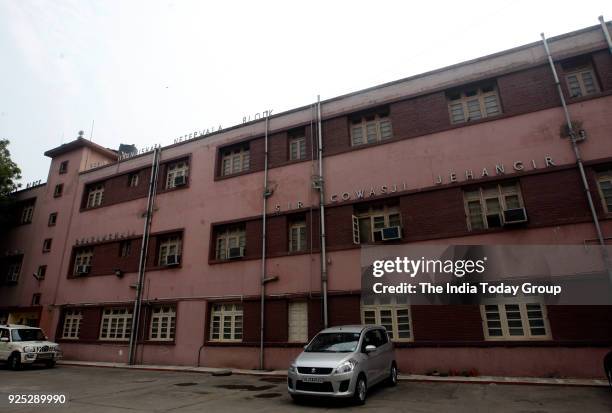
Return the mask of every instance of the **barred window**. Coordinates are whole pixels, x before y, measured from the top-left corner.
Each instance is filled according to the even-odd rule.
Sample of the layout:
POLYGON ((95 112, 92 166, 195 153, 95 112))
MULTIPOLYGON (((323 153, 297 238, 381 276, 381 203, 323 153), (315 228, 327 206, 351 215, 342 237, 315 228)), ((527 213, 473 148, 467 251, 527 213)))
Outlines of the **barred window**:
POLYGON ((487 340, 504 340, 527 339, 535 340, 540 339, 550 339, 550 331, 547 318, 545 306, 537 302, 511 302, 504 303, 481 305, 481 312, 482 316, 484 333, 487 340))
POLYGON ((361 310, 363 324, 367 324, 382 325, 387 331, 389 338, 393 341, 409 341, 413 339, 412 334, 410 308, 408 305, 394 304, 386 305, 362 305, 361 310))
POLYGON ((82 321, 82 314, 81 310, 72 309, 65 311, 64 320, 62 335, 62 339, 77 339, 79 338, 81 319, 82 321))
POLYGON ((213 304, 211 311, 210 338, 211 341, 242 341, 243 327, 243 307, 239 304, 213 304))
POLYGON ((104 196, 104 184, 91 185, 88 190, 87 207, 88 208, 99 206, 102 204, 104 196))
POLYGON ((170 341, 174 340, 175 336, 176 312, 176 306, 156 306, 152 308, 149 339, 153 341, 170 341))
POLYGON ((491 83, 479 86, 470 87, 463 90, 450 92, 447 94, 448 98, 448 104, 451 121, 453 124, 477 120, 479 119, 501 114, 501 109, 497 90, 495 85, 491 83))
POLYGON ((221 175, 224 176, 250 170, 250 152, 248 147, 243 146, 235 148, 221 150, 222 158, 221 175))
POLYGON ((181 161, 179 162, 175 162, 168 165, 167 173, 166 178, 166 189, 177 187, 177 179, 182 177, 187 178, 189 170, 188 163, 185 161, 181 161))
POLYGON ((306 234, 306 225, 305 221, 298 221, 292 223, 289 228, 289 251, 294 252, 305 251, 307 247, 306 245, 307 241, 306 234))
POLYGON ((126 341, 130 338, 132 318, 132 308, 105 308, 103 311, 100 334, 100 340, 111 340, 126 341))
POLYGON ((246 235, 245 226, 243 225, 236 225, 228 226, 218 232, 216 239, 216 259, 221 260, 225 260, 231 258, 232 254, 229 253, 235 248, 240 248, 241 255, 243 255, 246 244, 246 235))
POLYGON ((351 125, 351 138, 352 146, 356 146, 373 143, 386 140, 392 138, 392 133, 391 120, 386 116, 377 114, 377 115, 364 116, 358 119, 354 119, 351 125))

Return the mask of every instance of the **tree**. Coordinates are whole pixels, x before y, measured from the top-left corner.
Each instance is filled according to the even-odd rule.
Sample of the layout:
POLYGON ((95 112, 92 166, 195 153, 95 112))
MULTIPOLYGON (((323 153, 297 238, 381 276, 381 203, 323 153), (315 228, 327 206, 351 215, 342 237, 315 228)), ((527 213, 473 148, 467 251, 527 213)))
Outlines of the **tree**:
POLYGON ((5 139, 0 139, 0 200, 5 201, 13 191, 17 190, 21 185, 15 182, 21 178, 21 170, 11 159, 9 149, 8 151, 9 140, 5 139))

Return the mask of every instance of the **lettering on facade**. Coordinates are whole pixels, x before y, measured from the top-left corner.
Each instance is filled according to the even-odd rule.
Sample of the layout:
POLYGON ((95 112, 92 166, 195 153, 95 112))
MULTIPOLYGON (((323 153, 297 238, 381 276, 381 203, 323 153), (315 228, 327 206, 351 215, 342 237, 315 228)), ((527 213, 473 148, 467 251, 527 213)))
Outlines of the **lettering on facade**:
POLYGON ((95 244, 108 241, 113 241, 126 239, 135 236, 135 232, 131 231, 126 232, 118 232, 101 235, 81 238, 77 238, 75 242, 76 247, 77 246, 95 244))
POLYGON ((189 141, 209 134, 215 132, 222 130, 222 126, 220 125, 216 128, 213 126, 209 128, 203 129, 200 131, 195 131, 191 133, 180 136, 178 138, 174 139, 174 144, 178 144, 177 143, 189 141))
POLYGON ((147 146, 137 151, 129 153, 121 152, 119 155, 118 159, 119 161, 127 159, 146 153, 151 152, 156 148, 162 147, 161 146, 161 144, 155 144, 152 146, 147 146))
POLYGON ((251 121, 256 121, 271 116, 273 111, 274 110, 270 109, 259 113, 260 112, 253 114, 255 115, 249 115, 243 116, 242 124, 247 123, 251 121))

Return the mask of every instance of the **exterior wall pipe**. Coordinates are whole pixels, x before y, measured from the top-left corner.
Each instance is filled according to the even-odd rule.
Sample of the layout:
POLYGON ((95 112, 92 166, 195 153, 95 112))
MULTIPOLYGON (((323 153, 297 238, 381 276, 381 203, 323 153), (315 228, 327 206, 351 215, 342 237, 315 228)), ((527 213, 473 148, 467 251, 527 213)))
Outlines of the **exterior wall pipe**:
POLYGON ((128 364, 131 365, 135 364, 135 359, 139 326, 140 312, 142 304, 142 292, 146 268, 146 264, 150 234, 154 202, 157 188, 159 165, 161 154, 161 148, 155 148, 153 154, 147 206, 147 210, 145 220, 141 247, 139 261, 139 273, 136 291, 136 298, 134 304, 134 308, 132 316, 132 323, 130 335, 128 364))
POLYGON ((554 78, 563 109, 569 133, 570 140, 578 168, 580 173, 584 191, 588 202, 593 222, 596 232, 597 238, 600 244, 603 261, 610 280, 612 283, 612 272, 603 234, 598 217, 590 191, 589 185, 586 176, 579 148, 576 139, 576 135, 572 123, 569 112, 554 63, 550 51, 545 34, 541 33, 542 40, 554 78))
POLYGON ((269 118, 269 112, 267 112, 265 120, 264 151, 264 175, 263 198, 262 223, 262 250, 261 273, 261 284, 260 321, 260 344, 259 367, 262 371, 264 368, 264 344, 265 310, 265 293, 266 273, 266 245, 267 209, 267 199, 271 194, 268 187, 268 140, 269 118))
POLYGON ((320 96, 317 96, 317 113, 318 135, 318 157, 319 175, 318 179, 319 183, 320 203, 319 201, 320 213, 320 226, 321 260, 321 287, 323 302, 323 320, 324 328, 328 328, 328 313, 327 290, 327 285, 328 279, 327 272, 326 249, 325 216, 325 209, 324 205, 325 201, 325 197, 323 171, 323 150, 321 105, 320 96))
POLYGON ((599 16, 599 20, 601 25, 604 36, 607 42, 610 53, 612 54, 612 40, 605 21, 603 17, 604 16, 599 16))

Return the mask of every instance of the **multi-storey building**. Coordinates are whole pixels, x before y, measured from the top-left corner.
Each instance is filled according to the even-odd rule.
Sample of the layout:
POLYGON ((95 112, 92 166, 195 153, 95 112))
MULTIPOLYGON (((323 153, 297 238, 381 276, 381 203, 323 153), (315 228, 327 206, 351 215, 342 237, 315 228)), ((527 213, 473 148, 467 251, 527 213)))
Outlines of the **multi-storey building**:
MULTIPOLYGON (((267 196, 263 359, 265 368, 285 368, 307 340, 323 327, 319 189, 323 182, 329 325, 368 322, 384 324, 396 346, 400 371, 415 372, 477 369, 480 374, 601 376, 601 357, 612 344, 612 308, 605 306, 551 306, 519 301, 492 306, 464 305, 428 306, 361 301, 360 250, 353 233, 358 226, 360 243, 381 243, 381 227, 401 226, 401 238, 394 243, 493 244, 597 244, 596 233, 572 147, 566 135, 563 109, 542 43, 538 42, 321 102, 324 177, 318 176, 316 107, 304 107, 162 147, 143 288, 143 302, 136 361, 148 363, 254 368, 259 367, 262 275, 263 197, 267 196), (500 217, 504 210, 526 208, 526 222, 506 227, 500 217), (266 126, 268 130, 268 191, 264 194, 266 126)), ((2 234, 4 284, 0 291, 0 319, 40 325, 61 344, 68 359, 126 361, 153 157, 150 151, 118 161, 117 153, 82 138, 45 152, 52 160, 47 183, 17 192, 16 225, 2 234)), ((548 40, 571 116, 587 137, 579 145, 603 234, 612 235, 612 58, 600 25, 548 40)))

